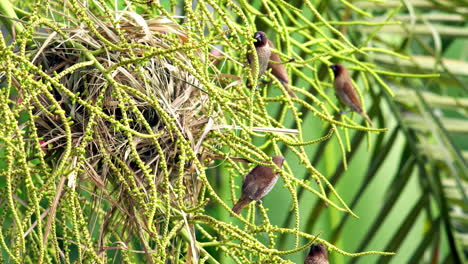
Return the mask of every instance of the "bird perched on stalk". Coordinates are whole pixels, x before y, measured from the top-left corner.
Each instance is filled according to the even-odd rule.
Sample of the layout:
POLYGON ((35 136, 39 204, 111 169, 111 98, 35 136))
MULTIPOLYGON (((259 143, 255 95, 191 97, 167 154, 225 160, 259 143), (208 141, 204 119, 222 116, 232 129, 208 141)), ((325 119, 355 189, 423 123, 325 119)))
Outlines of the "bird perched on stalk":
POLYGON ((310 249, 310 251, 304 262, 304 264, 327 264, 329 263, 328 258, 328 253, 325 247, 322 243, 317 243, 319 244, 313 244, 310 249))
POLYGON ((373 123, 367 115, 362 108, 359 98, 353 86, 351 78, 348 71, 345 66, 339 64, 335 64, 330 66, 334 73, 335 78, 334 83, 335 91, 337 96, 343 105, 347 106, 353 111, 357 112, 367 120, 372 127, 373 123))
POLYGON ((252 77, 257 78, 261 77, 267 69, 269 61, 271 55, 271 51, 268 39, 265 33, 261 31, 259 31, 254 34, 255 43, 254 41, 255 51, 258 58, 258 64, 257 63, 252 52, 247 53, 247 59, 251 69, 252 77), (255 70, 257 64, 258 66, 258 76, 255 75, 255 70))
POLYGON ((247 55, 247 59, 251 69, 252 76, 254 77, 260 78, 269 67, 272 73, 280 82, 284 86, 287 91, 292 97, 297 98, 295 94, 289 87, 289 80, 287 72, 283 64, 277 64, 282 62, 279 56, 271 51, 274 46, 273 42, 269 40, 265 33, 261 31, 259 31, 254 34, 255 41, 254 44, 258 59, 258 67, 259 69, 258 76, 255 76, 255 67, 254 56, 251 51, 247 55))
MULTIPOLYGON (((232 209, 233 213, 239 214, 241 210, 251 202, 256 201, 261 203, 261 199, 270 192, 276 183, 278 179, 279 175, 276 173, 274 173, 274 168, 269 166, 258 165, 250 171, 243 181, 241 197, 237 202, 232 209)), ((273 162, 281 169, 284 161, 284 157, 276 155, 272 157, 273 162)))

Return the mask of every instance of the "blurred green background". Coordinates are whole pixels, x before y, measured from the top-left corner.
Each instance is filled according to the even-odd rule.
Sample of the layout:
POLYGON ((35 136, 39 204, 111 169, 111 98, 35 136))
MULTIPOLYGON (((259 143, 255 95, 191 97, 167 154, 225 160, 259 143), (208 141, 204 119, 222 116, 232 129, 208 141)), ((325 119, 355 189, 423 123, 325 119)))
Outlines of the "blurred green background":
MULTIPOLYGON (((412 78, 385 78, 386 82, 395 93, 395 97, 389 96, 377 82, 369 83, 370 91, 364 92, 368 111, 376 126, 390 129, 385 133, 368 135, 360 131, 350 133, 351 151, 347 153, 348 169, 344 171, 337 138, 306 147, 316 168, 330 180, 338 192, 360 219, 356 219, 346 214, 324 206, 323 202, 308 192, 303 192, 300 197, 301 230, 314 234, 322 232, 320 237, 349 252, 376 250, 397 252, 393 257, 371 255, 352 259, 336 253, 330 253, 330 263, 465 263, 468 252, 467 241, 467 181, 468 173, 466 159, 468 155, 468 29, 467 25, 468 1, 386 1, 379 3, 353 0, 354 5, 373 15, 371 19, 349 10, 341 1, 313 1, 320 14, 332 24, 341 21, 344 16, 350 21, 384 21, 397 7, 401 7, 391 21, 401 21, 400 25, 382 26, 366 46, 384 48, 410 57, 406 59, 371 52, 358 58, 376 64, 379 70, 407 73, 439 73, 441 78, 426 79, 412 78)), ((290 195, 280 182, 264 200, 272 224, 284 227, 294 227, 290 195)), ((325 135, 329 128, 310 114, 305 113, 303 127, 307 134, 306 141, 325 135)), ((346 36, 355 45, 360 46, 375 29, 362 25, 347 25, 346 36)), ((219 168, 209 170, 210 175, 217 178, 216 185, 220 190, 226 189, 227 182, 224 177, 228 174, 221 163, 219 168)), ((302 179, 310 177, 293 156, 286 154, 286 158, 296 177, 302 179)), ((292 248, 294 236, 280 236, 277 243, 280 249, 292 248)), ((295 263, 302 263, 307 252, 301 252, 288 256, 295 263)), ((219 215, 228 219, 227 213, 212 207, 208 214, 219 215)), ((303 80, 299 79, 294 84, 314 92, 303 80)), ((300 1, 291 1, 290 4, 304 10, 306 5, 300 1)), ((271 31, 260 21, 257 25, 257 30, 271 31)), ((333 91, 330 87, 326 94, 334 99, 333 91)), ((364 86, 361 79, 355 79, 363 90, 364 86)), ((311 23, 319 19, 310 13, 311 23)), ((253 6, 261 7, 260 1, 254 1, 253 6)), ((323 73, 321 80, 330 80, 323 73)), ((226 199, 231 198, 226 190, 226 199)), ((229 263, 226 258, 220 263, 229 263)))

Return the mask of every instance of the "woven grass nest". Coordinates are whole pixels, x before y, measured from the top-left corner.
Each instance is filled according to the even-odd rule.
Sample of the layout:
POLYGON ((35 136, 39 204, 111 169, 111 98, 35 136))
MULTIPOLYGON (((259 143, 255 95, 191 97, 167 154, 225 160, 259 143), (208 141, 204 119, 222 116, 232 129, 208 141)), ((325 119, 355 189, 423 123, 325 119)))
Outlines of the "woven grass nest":
MULTIPOLYGON (((73 190, 79 184, 95 196, 115 203, 111 197, 119 197, 120 201, 112 206, 106 215, 103 229, 109 228, 108 223, 117 224, 128 219, 111 219, 115 211, 122 211, 121 217, 132 219, 129 230, 139 227, 156 233, 160 230, 151 230, 151 222, 164 220, 152 218, 169 213, 161 208, 175 206, 170 202, 183 199, 186 207, 196 206, 200 185, 191 175, 200 169, 204 151, 201 141, 205 135, 202 131, 208 120, 206 116, 209 98, 201 83, 180 64, 190 68, 192 59, 187 57, 183 50, 155 56, 147 54, 167 51, 176 46, 186 45, 185 33, 168 19, 156 19, 148 21, 133 13, 126 13, 120 20, 121 29, 118 33, 111 24, 95 20, 97 32, 105 38, 98 38, 94 32, 80 28, 68 28, 63 31, 73 38, 66 39, 58 33, 47 30, 36 38, 41 44, 35 62, 45 73, 64 75, 49 93, 39 93, 33 102, 37 134, 46 153, 45 160, 56 169, 61 165, 55 161, 67 159, 64 169, 70 171, 66 182, 73 190), (86 61, 96 60, 102 68, 91 65, 80 65, 84 56, 86 61), (175 193, 169 186, 184 186, 186 193, 175 193), (67 153, 67 134, 71 134, 71 152, 67 153), (65 128, 63 117, 68 121, 70 132, 65 128), (140 214, 141 219, 135 220, 135 214, 140 214), (79 171, 73 171, 79 163, 79 171), (189 157, 188 151, 197 158, 189 157), (150 201, 157 206, 151 208, 150 201), (93 184, 85 184, 90 179, 93 184), (181 143, 181 139, 190 144, 181 143), (120 206, 126 204, 126 209, 120 206)), ((215 116, 216 111, 211 110, 211 116, 215 116)))
MULTIPOLYGON (((150 166, 158 163, 156 151, 151 145, 153 140, 135 137, 133 144, 129 144, 126 132, 119 129, 114 122, 119 122, 137 132, 144 134, 159 134, 157 137, 168 159, 175 163, 178 151, 172 135, 168 133, 164 118, 146 99, 156 100, 166 116, 174 119, 178 129, 185 138, 196 140, 200 128, 204 123, 203 108, 209 96, 201 90, 202 85, 188 72, 172 63, 170 59, 163 57, 153 57, 141 65, 128 64, 117 68, 118 63, 141 56, 144 50, 103 51, 95 57, 105 69, 117 67, 110 75, 116 84, 128 87, 119 87, 127 94, 119 95, 100 70, 93 66, 83 67, 62 78, 61 83, 86 102, 99 105, 106 117, 96 116, 93 130, 103 141, 106 151, 113 154, 129 166, 130 145, 135 145, 138 155, 150 166), (124 117, 131 121, 127 125, 121 122, 124 117), (150 127, 151 131, 141 121, 142 117, 150 127)), ((38 62, 46 72, 59 72, 73 67, 83 55, 81 49, 66 47, 63 39, 55 39, 54 42, 49 42, 39 57, 38 62)), ((39 135, 45 139, 45 145, 53 144, 49 150, 58 149, 65 144, 64 132, 55 115, 50 115, 40 109, 53 107, 53 103, 42 94, 37 109, 39 135)), ((55 99, 65 111, 65 115, 71 117, 74 123, 71 127, 74 140, 82 137, 92 112, 58 89, 52 91, 55 99)), ((154 35, 145 35, 140 32, 141 27, 133 24, 131 20, 127 20, 128 24, 125 39, 138 43, 155 47, 168 48, 170 44, 154 35)), ((78 29, 69 30, 75 31, 73 41, 94 50, 105 49, 104 43, 86 32, 78 29)), ((155 20, 151 22, 157 30, 169 30, 180 34, 180 42, 184 41, 183 33, 177 30, 166 20, 155 20)), ((118 36, 108 27, 103 34, 112 42, 118 42, 118 36)), ((94 145, 87 148, 88 157, 92 158, 101 147, 94 145)), ((190 65, 190 60, 181 52, 177 54, 177 59, 190 65)), ((101 178, 107 175, 104 170, 101 178)))

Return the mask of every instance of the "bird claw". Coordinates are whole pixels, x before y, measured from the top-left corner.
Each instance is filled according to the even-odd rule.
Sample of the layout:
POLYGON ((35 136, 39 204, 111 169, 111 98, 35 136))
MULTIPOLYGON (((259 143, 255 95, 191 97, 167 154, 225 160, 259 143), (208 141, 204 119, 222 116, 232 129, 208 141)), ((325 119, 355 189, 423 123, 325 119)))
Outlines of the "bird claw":
POLYGON ((257 200, 257 203, 260 205, 263 203, 262 200, 257 200))

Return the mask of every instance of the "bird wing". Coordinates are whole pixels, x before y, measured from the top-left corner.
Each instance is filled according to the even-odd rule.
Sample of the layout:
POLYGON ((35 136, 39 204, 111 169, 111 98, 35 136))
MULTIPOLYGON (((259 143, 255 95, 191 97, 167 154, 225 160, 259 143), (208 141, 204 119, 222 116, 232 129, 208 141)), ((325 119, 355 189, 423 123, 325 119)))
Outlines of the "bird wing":
POLYGON ((259 200, 267 194, 272 188, 276 182, 277 175, 273 173, 273 168, 266 166, 258 165, 247 175, 243 183, 242 189, 242 193, 249 194, 252 200, 259 200))
MULTIPOLYGON (((272 74, 281 82, 287 84, 289 83, 289 80, 287 72, 284 65, 278 64, 269 63, 267 67, 272 69, 272 74)), ((272 52, 270 56, 270 60, 273 61, 277 62, 281 62, 281 61, 280 57, 276 54, 272 52)))
MULTIPOLYGON (((277 77, 280 82, 288 84, 289 80, 286 69, 285 69, 284 65, 276 64, 269 63, 267 67, 272 69, 272 74, 277 77)), ((269 59, 270 61, 281 62, 281 61, 280 57, 276 54, 272 52, 269 59)), ((268 39, 268 43, 271 49, 274 49, 275 47, 272 41, 268 39)))
POLYGON ((346 98, 343 98, 351 104, 347 105, 353 110, 360 113, 362 112, 362 109, 360 101, 356 91, 355 90, 351 82, 345 82, 343 85, 343 93, 346 98))
POLYGON ((255 200, 255 196, 254 194, 258 191, 259 187, 259 186, 256 182, 256 173, 255 173, 258 167, 257 165, 248 175, 247 175, 243 182, 242 189, 242 195, 247 195, 249 199, 255 200))

